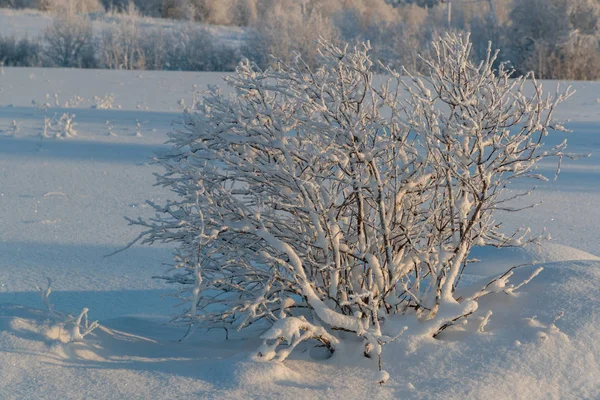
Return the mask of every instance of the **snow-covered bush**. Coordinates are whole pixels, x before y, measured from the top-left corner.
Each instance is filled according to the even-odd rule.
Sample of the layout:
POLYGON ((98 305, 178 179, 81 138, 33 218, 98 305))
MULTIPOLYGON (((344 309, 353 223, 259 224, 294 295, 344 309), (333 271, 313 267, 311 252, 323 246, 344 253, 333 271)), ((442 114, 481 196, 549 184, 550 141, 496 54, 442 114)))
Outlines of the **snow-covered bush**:
POLYGON ((92 28, 90 20, 86 17, 75 14, 67 14, 59 17, 46 29, 43 35, 45 56, 50 66, 65 67, 79 67, 90 68, 96 65, 94 51, 92 44, 92 28))
POLYGON ((9 135, 13 135, 11 136, 17 135, 20 131, 20 127, 16 120, 12 120, 7 131, 9 135))
MULTIPOLYGON (((169 70, 217 71, 234 70, 236 65, 240 58, 237 53, 236 49, 226 45, 218 45, 214 36, 209 30, 190 24, 183 28, 176 31, 165 34, 164 38, 165 42, 165 64, 163 68, 169 70)), ((155 46, 155 43, 147 43, 151 46, 155 46)))
POLYGON ((132 70, 145 69, 146 65, 145 56, 142 45, 143 34, 138 25, 138 20, 139 14, 131 2, 130 7, 120 17, 119 21, 104 29, 101 34, 100 41, 100 62, 110 69, 123 69, 132 70))
POLYGON ((250 32, 243 52, 246 57, 255 62, 261 67, 273 66, 276 61, 270 58, 270 54, 275 54, 280 60, 291 63, 297 53, 301 54, 303 61, 312 67, 316 66, 318 54, 313 44, 320 36, 330 41, 335 41, 338 35, 337 30, 329 18, 321 14, 318 9, 308 10, 298 2, 288 0, 275 2, 261 14, 250 32))
MULTIPOLYGON (((311 69, 301 57, 264 72, 248 62, 239 65, 235 74, 224 79, 234 92, 229 98, 213 87, 185 116, 170 140, 172 148, 156 158, 165 169, 157 183, 172 190, 176 197, 163 205, 148 202, 157 211, 154 219, 129 221, 145 229, 136 240, 150 244, 158 241, 178 243, 172 271, 161 278, 181 286, 179 295, 189 306, 175 320, 190 327, 241 329, 262 320, 274 324, 263 336, 262 356, 274 359, 277 346, 287 340, 292 349, 302 340, 312 337, 335 351, 341 332, 350 332, 363 339, 365 355, 380 355, 381 346, 400 335, 388 322, 391 318, 404 320, 408 334, 433 337, 474 312, 482 295, 501 292, 511 294, 520 287, 510 284, 511 271, 468 295, 458 299, 454 291, 474 245, 517 246, 530 240, 526 229, 509 234, 500 231, 495 211, 513 209, 510 201, 523 195, 505 195, 504 188, 513 180, 525 177, 543 178, 533 173, 538 160, 553 156, 562 157, 565 144, 545 149, 541 140, 552 130, 563 130, 551 117, 554 110, 571 92, 545 97, 538 82, 524 78, 510 79, 511 70, 492 68, 496 56, 490 51, 480 64, 471 63, 469 36, 447 35, 432 44, 433 58, 424 61, 429 69, 428 77, 404 79, 392 70, 386 83, 375 84, 367 44, 350 50, 319 41, 318 69, 311 69), (533 86, 533 94, 525 95, 525 85, 533 86)), ((277 359, 285 359, 289 349, 282 349, 277 359)))
POLYGON ((108 95, 102 96, 94 96, 93 99, 92 103, 93 103, 91 107, 97 109, 110 109, 114 108, 114 105, 115 97, 112 93, 108 95))
POLYGON ((10 37, 0 35, 0 65, 7 66, 25 66, 29 67, 40 66, 42 63, 40 56, 42 52, 40 44, 36 41, 25 38, 18 39, 14 36, 10 37))
POLYGON ((75 128, 75 122, 74 124, 75 114, 63 113, 60 117, 56 114, 51 118, 47 116, 44 117, 44 127, 42 133, 42 137, 49 138, 69 138, 77 136, 77 131, 75 128))
POLYGON ((257 8, 257 0, 163 0, 160 9, 162 17, 168 18, 194 20, 208 24, 219 25, 247 25, 252 23, 256 20, 257 8))
POLYGON ((238 49, 232 46, 219 44, 217 38, 209 30, 195 24, 183 25, 177 29, 167 30, 161 28, 145 29, 134 29, 135 21, 124 23, 122 19, 120 24, 104 31, 99 48, 102 64, 113 69, 120 68, 156 70, 233 71, 240 58, 238 49))
POLYGON ((64 113, 57 121, 56 131, 57 129, 56 137, 60 137, 67 138, 73 137, 77 135, 77 132, 75 128, 75 124, 73 121, 75 118, 75 114, 64 113))

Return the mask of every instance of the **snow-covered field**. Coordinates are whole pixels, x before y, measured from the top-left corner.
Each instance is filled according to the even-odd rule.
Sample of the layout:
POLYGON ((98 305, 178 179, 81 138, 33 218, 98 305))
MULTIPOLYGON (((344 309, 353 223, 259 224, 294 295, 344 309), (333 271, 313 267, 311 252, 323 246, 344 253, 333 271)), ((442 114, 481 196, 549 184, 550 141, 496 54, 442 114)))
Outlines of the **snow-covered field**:
MULTIPOLYGON (((172 121, 179 116, 181 105, 193 102, 193 88, 219 82, 219 74, 197 73, 102 71, 5 68, 0 77, 0 290, 0 399, 74 398, 259 398, 364 398, 535 399, 600 398, 600 257, 600 82, 573 82, 578 92, 558 111, 558 118, 570 118, 569 150, 593 155, 589 158, 565 162, 557 182, 542 183, 529 201, 544 201, 538 208, 504 216, 509 226, 530 225, 537 233, 546 230, 554 239, 540 248, 492 250, 475 249, 473 256, 483 261, 469 270, 469 283, 525 262, 540 261, 546 269, 513 298, 498 296, 481 302, 480 309, 494 312, 483 333, 475 333, 479 316, 463 330, 445 334, 444 340, 402 341, 389 345, 383 357, 391 381, 382 386, 375 384, 373 362, 351 352, 325 360, 311 346, 296 352, 283 364, 254 362, 251 357, 259 342, 233 333, 226 342, 223 332, 198 332, 188 341, 179 343, 184 331, 166 324, 173 311, 174 300, 160 297, 173 289, 151 277, 163 273, 171 252, 167 246, 135 247, 113 256, 105 257, 135 238, 137 230, 127 225, 122 216, 148 215, 147 198, 163 203, 169 194, 153 185, 156 168, 148 163, 154 151, 162 148, 172 121), (84 306, 101 326, 79 343, 67 343, 67 332, 52 323, 35 286, 46 287, 46 277, 53 279, 50 299, 57 312, 78 315, 84 306), (76 137, 43 139, 44 119, 65 114, 74 114, 76 137), (561 311, 565 316, 553 322, 561 311)), ((543 163, 540 169, 551 177, 555 166, 543 163)), ((560 142, 561 137, 548 137, 548 144, 560 142)), ((556 82, 547 82, 546 89, 553 89, 556 82)), ((526 267, 516 274, 527 275, 526 267)))

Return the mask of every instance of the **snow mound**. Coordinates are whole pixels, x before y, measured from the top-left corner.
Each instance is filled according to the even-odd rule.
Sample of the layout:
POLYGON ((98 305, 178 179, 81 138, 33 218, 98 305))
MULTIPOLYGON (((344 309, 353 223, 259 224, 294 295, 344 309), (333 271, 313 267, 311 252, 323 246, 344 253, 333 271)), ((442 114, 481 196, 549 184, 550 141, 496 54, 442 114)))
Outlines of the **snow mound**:
MULTIPOLYGON (((481 302, 479 310, 474 319, 481 316, 487 310, 492 310, 493 314, 486 328, 486 333, 460 344, 457 357, 469 365, 470 373, 462 378, 467 381, 463 386, 448 387, 455 394, 448 398, 488 398, 492 397, 529 399, 568 398, 597 399, 600 395, 600 343, 594 338, 598 335, 600 296, 600 263, 588 261, 571 261, 545 264, 543 272, 522 289, 522 293, 514 298, 498 295, 481 302)), ((523 279, 534 267, 527 267, 514 273, 517 279, 523 279)))
MULTIPOLYGON (((600 319, 600 263, 588 261, 571 261, 543 264, 544 270, 514 296, 497 294, 481 299, 479 308, 466 325, 446 330, 439 339, 413 340, 409 338, 387 345, 383 354, 383 366, 390 376, 388 384, 376 389, 368 379, 371 373, 367 366, 336 372, 331 369, 327 372, 338 376, 329 380, 342 386, 344 381, 362 380, 371 391, 364 389, 356 393, 359 398, 369 398, 369 392, 376 398, 415 398, 480 399, 497 398, 530 399, 571 398, 600 399, 600 343, 596 339, 600 319), (490 310, 491 314, 481 333, 478 329, 490 310)), ((516 269, 511 282, 517 283, 528 278, 537 266, 516 269)), ((352 360, 341 355, 333 358, 338 365, 350 365, 352 360)))
POLYGON ((470 264, 464 272, 469 275, 486 276, 498 274, 504 272, 513 266, 534 263, 546 263, 568 261, 579 261, 584 260, 599 261, 600 257, 575 248, 555 243, 548 242, 544 242, 539 245, 532 245, 524 247, 506 248, 498 248, 486 246, 473 248, 470 254, 470 258, 481 260, 480 262, 470 264))
MULTIPOLYGON (((441 340, 429 339, 414 341, 407 337, 385 346, 382 365, 389 375, 387 383, 379 386, 376 362, 361 356, 360 352, 337 352, 328 360, 315 360, 309 350, 294 352, 286 362, 255 362, 251 358, 259 343, 246 339, 218 340, 216 335, 198 333, 191 342, 178 342, 175 329, 146 320, 123 318, 107 321, 81 343, 61 343, 44 312, 19 306, 3 305, 0 309, 0 369, 4 384, 0 396, 15 395, 22 398, 38 398, 50 390, 58 396, 69 397, 76 386, 78 396, 99 398, 133 398, 143 396, 173 398, 287 398, 291 399, 322 398, 334 399, 351 398, 413 399, 425 398, 470 399, 503 398, 527 399, 570 398, 596 399, 600 396, 600 343, 597 339, 600 323, 600 261, 569 261, 543 264, 544 270, 514 295, 496 294, 481 299, 479 308, 466 325, 449 329, 440 336, 441 340), (154 337, 143 336, 143 332, 154 333, 154 337), (104 387, 120 388, 105 392, 104 387)), ((511 282, 516 284, 529 277, 537 265, 516 269, 511 282)))

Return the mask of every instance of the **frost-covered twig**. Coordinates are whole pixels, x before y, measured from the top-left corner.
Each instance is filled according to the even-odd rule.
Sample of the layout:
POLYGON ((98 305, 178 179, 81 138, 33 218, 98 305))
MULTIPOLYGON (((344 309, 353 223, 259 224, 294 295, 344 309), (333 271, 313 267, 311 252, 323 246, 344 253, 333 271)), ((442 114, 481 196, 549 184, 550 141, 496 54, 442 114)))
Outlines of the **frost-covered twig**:
POLYGON ((20 128, 19 125, 16 120, 12 120, 10 125, 8 131, 10 135, 16 135, 20 132, 20 128))
POLYGON ((36 285, 36 288, 39 293, 43 303, 50 315, 56 315, 56 313, 54 309, 54 305, 51 303, 49 298, 51 293, 52 293, 52 280, 49 278, 47 278, 47 286, 45 289, 40 287, 36 285))
POLYGON ((482 319, 478 327, 478 332, 484 332, 484 330, 490 319, 493 313, 491 310, 488 310, 485 315, 482 319))
POLYGON ((44 289, 38 286, 36 288, 40 294, 42 300, 48 312, 51 317, 58 320, 58 324, 62 330, 64 326, 69 325, 71 326, 69 330, 69 342, 83 341, 84 337, 91 333, 95 329, 99 326, 98 320, 91 323, 88 322, 88 308, 84 308, 78 316, 77 318, 70 315, 55 311, 54 305, 50 301, 49 297, 52 292, 52 282, 50 278, 47 278, 47 288, 44 289))
POLYGON ((83 341, 84 337, 90 333, 99 326, 98 321, 94 321, 90 325, 87 318, 88 308, 84 308, 79 315, 75 320, 71 329, 70 334, 72 342, 83 341), (82 326, 82 318, 84 322, 82 326), (83 327, 83 331, 81 330, 83 327))

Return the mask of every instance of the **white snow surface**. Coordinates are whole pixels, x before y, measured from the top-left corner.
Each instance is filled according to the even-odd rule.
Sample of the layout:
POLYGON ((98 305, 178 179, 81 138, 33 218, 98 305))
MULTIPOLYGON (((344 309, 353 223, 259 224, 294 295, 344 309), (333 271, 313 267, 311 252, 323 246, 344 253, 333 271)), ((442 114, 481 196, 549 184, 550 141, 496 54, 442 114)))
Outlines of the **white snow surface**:
MULTIPOLYGON (((307 342, 296 349, 284 363, 253 361, 262 331, 234 333, 226 341, 224 332, 196 332, 189 341, 179 342, 185 331, 167 324, 175 302, 162 296, 175 289, 151 277, 163 273, 172 251, 168 246, 138 247, 107 257, 135 237, 138 231, 128 226, 122 216, 148 215, 147 198, 162 203, 171 195, 153 185, 156 167, 149 163, 153 152, 164 147, 167 133, 181 109, 177 102, 191 103, 193 86, 219 82, 219 74, 4 68, 0 81, 0 281, 0 399, 84 398, 105 399, 169 398, 277 399, 428 399, 433 398, 468 399, 600 399, 600 273, 600 82, 572 82, 578 93, 558 112, 560 118, 570 118, 569 151, 592 153, 590 158, 564 162, 559 180, 541 184, 528 202, 544 201, 538 208, 502 215, 509 227, 527 225, 540 234, 545 230, 554 238, 541 246, 522 249, 475 249, 471 256, 482 261, 468 267, 459 291, 519 264, 540 263, 517 269, 510 282, 519 283, 540 265, 545 269, 514 296, 498 294, 483 299, 467 325, 445 331, 438 340, 406 337, 384 347, 383 362, 390 379, 381 386, 375 360, 363 358, 361 342, 343 341, 347 348, 326 359, 324 351, 307 342), (48 314, 35 286, 45 287, 47 276, 53 281, 50 299, 57 311, 76 316, 87 306, 90 318, 102 325, 79 342, 67 342, 60 320, 48 314), (46 117, 67 113, 75 114, 77 137, 62 139, 40 138, 46 117), (113 109, 92 108, 95 96, 114 95, 113 109), (75 109, 64 106, 78 95, 81 99, 75 109), (491 318, 480 333, 478 327, 491 309, 491 318), (46 112, 39 105, 50 103, 46 112)), ((539 169, 552 178, 554 165, 542 164, 539 169)), ((548 136, 548 144, 560 143, 562 135, 548 136)), ((546 89, 552 89, 557 82, 546 82, 546 89)), ((514 189, 527 189, 524 182, 514 189)))

